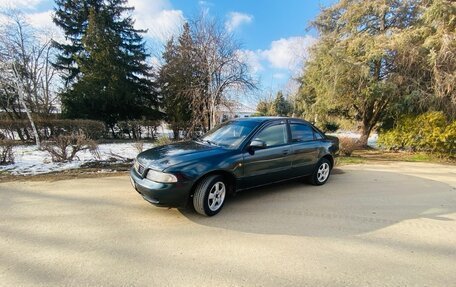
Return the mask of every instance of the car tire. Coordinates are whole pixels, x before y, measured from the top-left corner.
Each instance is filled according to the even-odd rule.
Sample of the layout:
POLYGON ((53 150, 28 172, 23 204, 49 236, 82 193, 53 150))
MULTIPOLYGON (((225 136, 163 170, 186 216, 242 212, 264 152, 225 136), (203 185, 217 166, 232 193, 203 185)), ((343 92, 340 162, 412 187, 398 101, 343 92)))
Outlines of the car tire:
POLYGON ((331 164, 329 160, 325 158, 322 158, 316 165, 312 174, 309 179, 309 181, 312 185, 316 185, 317 186, 322 185, 326 183, 330 176, 331 170, 331 164))
POLYGON ((220 212, 223 207, 225 200, 227 194, 228 188, 227 184, 223 177, 219 175, 211 175, 204 178, 197 184, 193 197, 193 206, 196 212, 203 215, 207 216, 211 216, 215 215, 220 212))

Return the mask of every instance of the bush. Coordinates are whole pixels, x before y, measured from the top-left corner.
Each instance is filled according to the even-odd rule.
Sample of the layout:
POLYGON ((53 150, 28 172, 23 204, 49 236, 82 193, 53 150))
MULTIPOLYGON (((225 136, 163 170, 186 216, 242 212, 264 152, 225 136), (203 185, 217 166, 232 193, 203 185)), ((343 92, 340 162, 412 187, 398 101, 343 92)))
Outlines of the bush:
POLYGON ((144 149, 144 142, 142 141, 135 141, 137 142, 133 143, 133 147, 137 150, 138 153, 141 153, 144 149))
POLYGON ((340 137, 339 140, 339 150, 342 155, 347 156, 351 156, 354 150, 361 148, 357 141, 356 139, 347 137, 340 137))
POLYGON ((434 152, 452 156, 456 151, 456 120, 449 121, 442 112, 430 112, 415 116, 405 116, 399 120, 394 128, 379 135, 378 144, 382 147, 395 150, 403 149, 404 150, 434 152))
POLYGON ((156 141, 156 143, 158 146, 165 145, 172 143, 171 139, 167 136, 163 136, 159 137, 156 141))
POLYGON ((336 132, 340 127, 341 126, 337 123, 333 122, 327 122, 323 124, 323 131, 326 132, 336 132))
POLYGON ((13 164, 14 162, 14 155, 13 151, 14 141, 8 140, 0 140, 0 165, 4 165, 13 164))
MULTIPOLYGON (((72 120, 66 119, 43 119, 37 118, 35 120, 35 124, 38 130, 41 140, 48 140, 56 137, 62 134, 81 133, 85 134, 89 139, 98 139, 104 136, 105 130, 105 126, 103 122, 99 121, 79 119, 72 120)), ((32 140, 31 136, 33 133, 28 120, 18 120, 4 119, 0 121, 0 130, 3 130, 5 134, 12 139, 17 135, 25 140, 32 140)))
POLYGON ((79 159, 77 156, 77 153, 83 150, 89 150, 95 157, 99 158, 98 148, 96 142, 88 138, 85 134, 79 133, 74 133, 67 135, 60 135, 56 137, 51 141, 43 143, 42 148, 50 154, 53 162, 71 162, 75 157, 79 159))
POLYGON ((120 131, 116 133, 118 137, 122 138, 126 137, 130 139, 140 139, 145 137, 148 138, 153 138, 156 132, 156 128, 160 125, 160 121, 148 120, 131 120, 129 121, 121 121, 117 123, 117 126, 120 131))

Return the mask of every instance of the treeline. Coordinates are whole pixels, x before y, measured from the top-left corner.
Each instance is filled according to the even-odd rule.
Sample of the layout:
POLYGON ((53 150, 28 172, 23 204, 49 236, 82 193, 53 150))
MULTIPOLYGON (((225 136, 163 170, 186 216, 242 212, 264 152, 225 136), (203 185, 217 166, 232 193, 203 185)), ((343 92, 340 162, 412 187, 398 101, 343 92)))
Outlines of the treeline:
POLYGON ((139 137, 142 131, 137 125, 141 122, 155 123, 163 119, 170 124, 176 136, 182 135, 186 136, 207 131, 218 121, 216 112, 218 107, 228 103, 233 94, 256 88, 248 68, 238 52, 239 45, 233 35, 227 32, 224 26, 205 13, 183 25, 181 35, 170 40, 165 46, 162 65, 153 67, 150 63, 150 53, 147 49, 143 36, 146 31, 135 29, 131 11, 135 8, 128 6, 127 0, 108 1, 104 0, 56 0, 53 21, 64 34, 65 40, 52 39, 49 33, 38 31, 28 24, 26 17, 17 11, 2 11, 7 20, 0 26, 0 66, 0 108, 3 113, 0 117, 6 121, 29 122, 29 128, 13 126, 17 130, 13 133, 23 140, 34 138, 39 146, 39 138, 47 139, 42 131, 52 131, 52 124, 45 128, 41 125, 48 119, 52 122, 57 113, 59 118, 93 120, 102 122, 111 137, 120 137, 126 128, 130 136, 139 137))
MULTIPOLYGON (((319 41, 311 50, 303 72, 300 91, 296 99, 296 114, 310 120, 318 119, 319 126, 334 119, 348 119, 358 123, 361 133, 360 143, 366 146, 368 137, 373 129, 387 130, 413 121, 403 121, 403 115, 417 116, 430 111, 440 111, 450 124, 456 120, 456 2, 448 0, 381 1, 373 0, 341 0, 329 8, 323 9, 319 16, 312 22, 312 27, 319 31, 319 41)), ((454 136, 444 136, 448 141, 453 140, 453 146, 448 143, 444 146, 454 149, 454 136)), ((401 132, 394 135, 400 136, 401 132)))
POLYGON ((274 99, 268 100, 263 99, 258 102, 256 110, 257 110, 255 115, 260 116, 290 116, 293 114, 294 110, 292 102, 285 98, 282 92, 278 91, 274 99))

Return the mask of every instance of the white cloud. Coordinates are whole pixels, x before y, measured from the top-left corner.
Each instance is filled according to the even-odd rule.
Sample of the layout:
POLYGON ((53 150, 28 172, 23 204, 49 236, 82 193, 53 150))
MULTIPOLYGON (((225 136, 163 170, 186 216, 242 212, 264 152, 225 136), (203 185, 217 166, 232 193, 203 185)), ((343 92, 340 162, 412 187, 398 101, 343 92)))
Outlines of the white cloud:
POLYGON ((254 51, 248 50, 239 50, 238 53, 239 54, 242 61, 246 63, 249 67, 251 71, 251 72, 256 73, 264 69, 261 63, 261 58, 259 54, 254 51))
POLYGON ((147 35, 155 40, 162 42, 166 42, 170 37, 179 33, 185 20, 182 10, 174 10, 168 0, 156 0, 152 1, 144 0, 130 0, 128 4, 135 7, 133 14, 134 19, 136 20, 135 27, 141 29, 148 29, 147 35))
POLYGON ((34 28, 35 28, 38 33, 39 38, 42 42, 46 42, 52 39, 56 40, 60 42, 64 42, 65 40, 64 34, 63 30, 59 29, 53 22, 53 10, 48 10, 48 11, 33 13, 28 13, 24 14, 28 23, 34 28))
POLYGON ((230 12, 228 15, 228 19, 225 23, 225 26, 229 33, 233 31, 243 24, 248 24, 252 22, 253 20, 253 16, 251 15, 239 12, 230 12))
POLYGON ((53 14, 53 10, 49 10, 47 11, 35 13, 28 13, 24 15, 27 17, 27 22, 31 25, 37 28, 43 28, 54 27, 52 20, 53 14))
POLYGON ((270 48, 270 49, 261 51, 261 55, 269 62, 272 67, 282 69, 287 69, 294 70, 300 67, 307 56, 308 52, 308 48, 312 46, 316 42, 316 38, 309 35, 304 36, 284 38, 272 42, 270 48))
MULTIPOLYGON (((300 70, 308 53, 308 49, 318 40, 310 35, 302 36, 284 38, 271 42, 269 49, 261 50, 261 49, 253 51, 251 50, 243 50, 239 52, 244 60, 251 68, 252 72, 255 73, 264 69, 264 65, 266 64, 273 68, 281 70, 286 70, 295 73, 300 70)), ((283 79, 286 74, 278 72, 272 76, 276 79, 283 79)))
POLYGON ((24 8, 30 9, 33 8, 43 1, 44 0, 0 0, 0 8, 9 8, 13 9, 24 8))

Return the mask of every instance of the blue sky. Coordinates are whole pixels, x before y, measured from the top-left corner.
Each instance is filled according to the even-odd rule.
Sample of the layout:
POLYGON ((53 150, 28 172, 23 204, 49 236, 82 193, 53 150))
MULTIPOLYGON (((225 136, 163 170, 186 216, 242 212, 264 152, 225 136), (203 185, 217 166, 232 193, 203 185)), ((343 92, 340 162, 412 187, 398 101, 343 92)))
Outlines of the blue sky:
MULTIPOLYGON (((210 15, 220 20, 229 30, 235 34, 242 45, 240 52, 249 64, 254 76, 258 81, 260 89, 256 92, 257 96, 266 96, 280 90, 290 92, 297 86, 289 79, 302 69, 302 61, 306 54, 307 48, 315 42, 317 37, 315 31, 307 30, 309 23, 319 12, 321 7, 325 7, 331 4, 335 0, 261 0, 227 0, 223 1, 209 0, 129 0, 129 4, 135 7, 134 17, 138 28, 149 29, 145 37, 153 57, 151 61, 155 63, 160 63, 160 56, 163 43, 172 35, 177 34, 184 21, 197 15, 203 10, 208 11, 210 15)), ((0 8, 11 7, 23 10, 29 17, 31 23, 39 27, 53 26, 51 18, 54 2, 50 0, 0 0, 0 8)))

